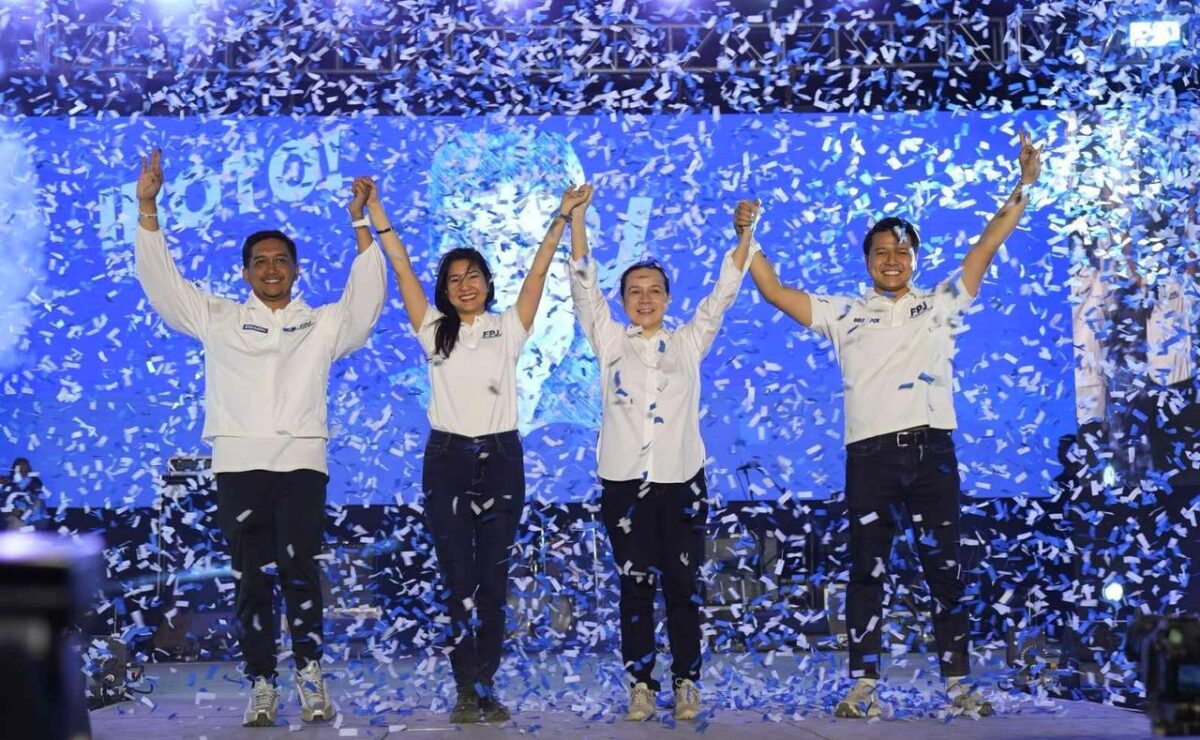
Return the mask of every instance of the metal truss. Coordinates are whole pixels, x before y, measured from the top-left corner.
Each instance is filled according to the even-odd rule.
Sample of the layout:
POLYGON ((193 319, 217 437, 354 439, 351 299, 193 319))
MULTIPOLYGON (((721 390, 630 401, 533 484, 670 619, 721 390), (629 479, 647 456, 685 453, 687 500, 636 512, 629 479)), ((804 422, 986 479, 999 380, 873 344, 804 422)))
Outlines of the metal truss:
POLYGON ((859 69, 923 70, 1036 65, 1065 55, 1070 34, 1058 23, 1025 14, 1002 17, 931 21, 920 24, 883 20, 813 23, 795 21, 722 23, 510 26, 463 24, 392 26, 345 26, 318 33, 304 27, 275 26, 247 29, 223 28, 221 38, 202 39, 191 30, 99 22, 75 27, 60 20, 28 25, 12 20, 0 33, 0 76, 53 75, 62 73, 127 74, 277 75, 285 71, 322 76, 432 75, 461 77, 534 75, 562 79, 615 75, 722 74, 754 75, 796 71, 859 69))

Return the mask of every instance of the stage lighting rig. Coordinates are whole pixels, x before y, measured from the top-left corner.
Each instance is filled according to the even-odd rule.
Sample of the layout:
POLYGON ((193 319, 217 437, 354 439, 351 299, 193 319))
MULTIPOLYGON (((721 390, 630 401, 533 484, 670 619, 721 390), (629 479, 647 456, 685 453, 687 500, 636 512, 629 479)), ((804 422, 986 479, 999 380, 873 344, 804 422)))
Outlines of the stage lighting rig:
POLYGON ((1177 19, 1162 19, 1158 20, 1132 21, 1129 25, 1128 34, 1128 44, 1131 49, 1156 49, 1173 46, 1180 46, 1183 42, 1183 23, 1177 19))

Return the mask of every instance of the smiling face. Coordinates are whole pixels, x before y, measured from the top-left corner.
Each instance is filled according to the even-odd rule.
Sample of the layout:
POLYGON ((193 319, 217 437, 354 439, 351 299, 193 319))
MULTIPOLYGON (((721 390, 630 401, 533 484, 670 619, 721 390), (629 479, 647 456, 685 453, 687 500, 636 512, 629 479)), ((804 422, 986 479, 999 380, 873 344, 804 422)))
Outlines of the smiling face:
POLYGON ((876 291, 882 293, 892 293, 898 296, 905 294, 908 290, 908 285, 913 273, 915 254, 907 239, 900 240, 893 229, 873 234, 870 247, 866 256, 867 269, 871 277, 876 291))
POLYGON ((626 278, 622 298, 623 306, 630 322, 642 328, 644 334, 652 334, 661 328, 666 309, 670 301, 663 273, 653 268, 638 268, 629 272, 626 278))
POLYGON ((248 266, 243 269, 243 278, 249 282, 254 293, 263 303, 273 310, 285 308, 290 301, 292 287, 298 275, 298 268, 285 242, 276 238, 266 238, 253 244, 248 266))
POLYGON ((480 315, 485 312, 489 290, 489 284, 484 272, 472 259, 456 259, 451 262, 448 271, 446 286, 449 301, 461 318, 466 319, 480 315))

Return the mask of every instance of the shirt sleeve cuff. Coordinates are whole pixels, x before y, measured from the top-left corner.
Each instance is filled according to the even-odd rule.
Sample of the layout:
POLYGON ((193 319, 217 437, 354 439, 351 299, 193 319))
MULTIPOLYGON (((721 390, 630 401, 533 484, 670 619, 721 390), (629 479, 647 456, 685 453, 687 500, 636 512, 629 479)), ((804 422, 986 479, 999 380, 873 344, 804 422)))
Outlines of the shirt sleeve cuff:
POLYGON ((596 280, 597 269, 595 260, 589 254, 577 260, 572 259, 568 261, 568 268, 570 276, 572 280, 579 283, 585 287, 591 287, 595 284, 596 280))

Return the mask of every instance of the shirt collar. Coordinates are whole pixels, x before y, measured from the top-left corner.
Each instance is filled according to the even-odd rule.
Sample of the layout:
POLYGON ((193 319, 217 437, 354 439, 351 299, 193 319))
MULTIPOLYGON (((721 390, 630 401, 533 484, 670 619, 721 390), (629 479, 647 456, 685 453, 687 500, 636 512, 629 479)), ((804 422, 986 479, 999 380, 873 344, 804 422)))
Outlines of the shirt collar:
POLYGON ((658 333, 649 337, 642 335, 642 327, 632 323, 626 326, 625 333, 627 337, 640 337, 644 339, 650 340, 658 338, 670 338, 673 333, 665 324, 661 327, 658 333))
POLYGON ((460 332, 471 332, 476 331, 481 328, 491 328, 500 318, 499 314, 486 311, 476 318, 474 322, 469 324, 464 321, 460 321, 460 332))
MULTIPOLYGON (((247 308, 260 309, 272 314, 272 311, 252 290, 244 303, 247 308)), ((307 305, 304 301, 302 296, 298 294, 293 297, 285 308, 279 311, 289 313, 308 309, 307 305)))
POLYGON ((864 296, 864 303, 871 304, 874 302, 883 301, 889 304, 897 304, 917 299, 924 296, 925 292, 915 285, 911 281, 905 284, 908 290, 901 298, 893 300, 875 290, 873 286, 868 288, 864 296))

